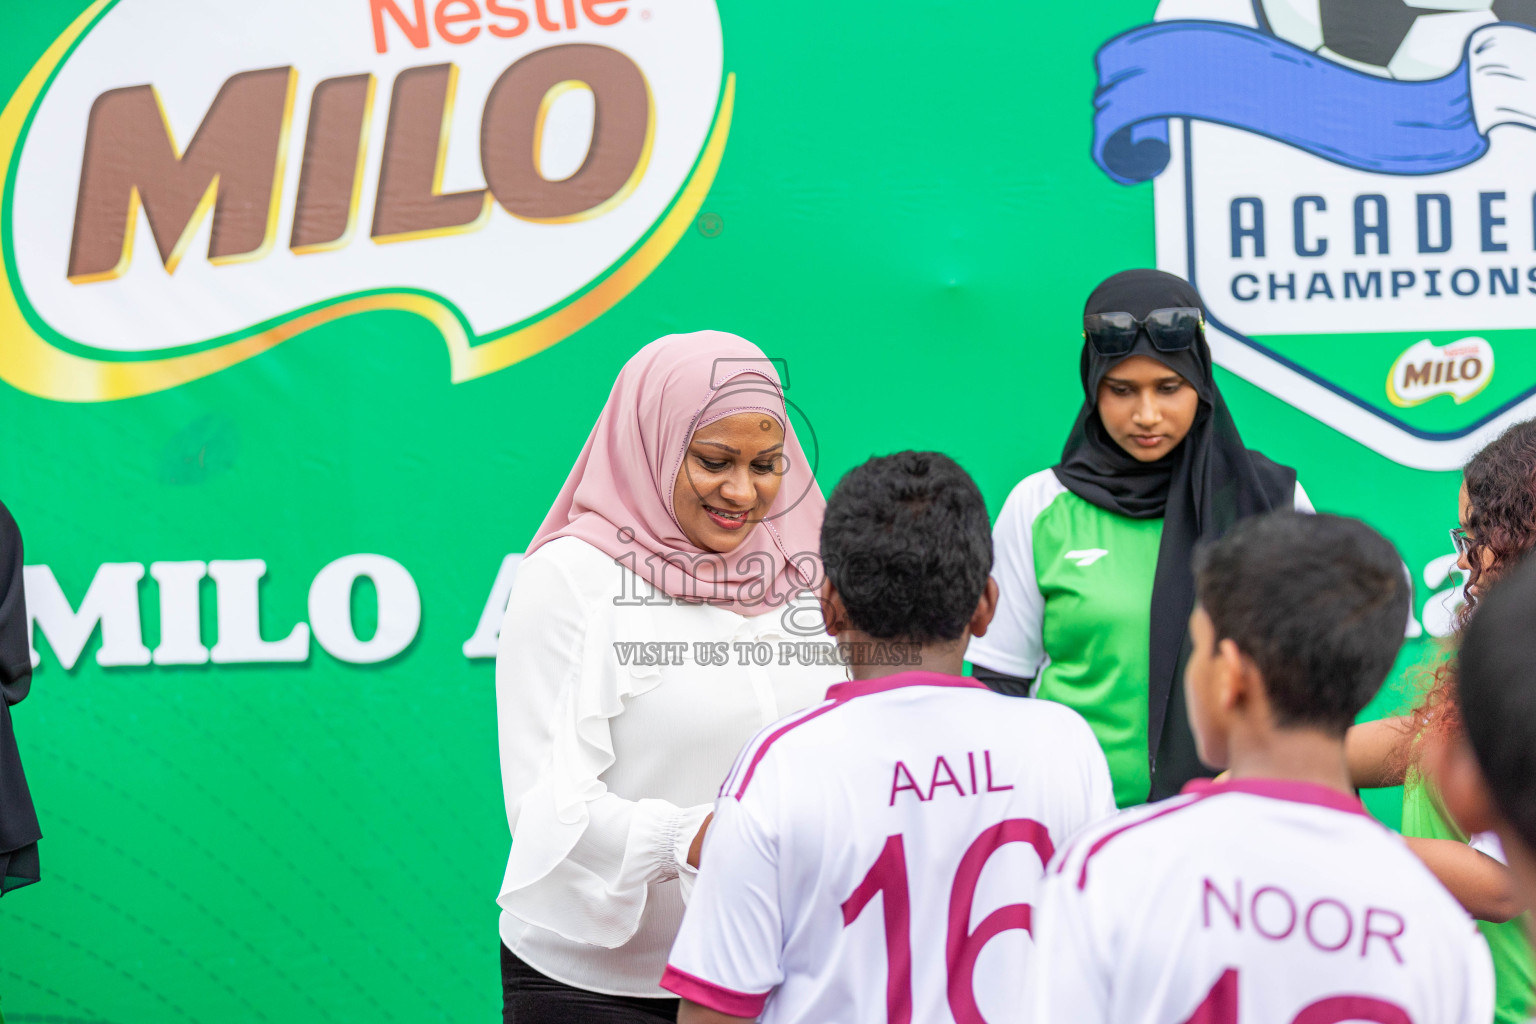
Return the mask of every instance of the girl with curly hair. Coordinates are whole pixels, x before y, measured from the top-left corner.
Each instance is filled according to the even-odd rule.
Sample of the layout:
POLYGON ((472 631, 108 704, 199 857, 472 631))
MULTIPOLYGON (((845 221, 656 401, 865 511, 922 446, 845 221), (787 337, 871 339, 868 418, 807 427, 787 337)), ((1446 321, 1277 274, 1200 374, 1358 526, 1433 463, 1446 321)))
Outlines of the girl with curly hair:
MULTIPOLYGON (((1358 788, 1404 785, 1402 832, 1411 848, 1473 917, 1477 918, 1494 956, 1497 984, 1497 1024, 1524 1024, 1536 1006, 1536 960, 1519 916, 1522 910, 1496 838, 1489 834, 1467 835, 1445 810, 1433 777, 1431 751, 1462 741, 1462 724, 1457 693, 1458 663, 1454 653, 1436 667, 1427 690, 1409 715, 1360 725, 1350 731, 1348 749, 1351 773, 1358 788)), ((1497 579, 1536 546, 1536 423, 1535 419, 1512 426, 1475 455, 1465 468, 1458 503, 1459 525, 1452 532, 1460 569, 1467 574, 1466 601, 1458 613, 1455 647, 1482 596, 1497 579)))

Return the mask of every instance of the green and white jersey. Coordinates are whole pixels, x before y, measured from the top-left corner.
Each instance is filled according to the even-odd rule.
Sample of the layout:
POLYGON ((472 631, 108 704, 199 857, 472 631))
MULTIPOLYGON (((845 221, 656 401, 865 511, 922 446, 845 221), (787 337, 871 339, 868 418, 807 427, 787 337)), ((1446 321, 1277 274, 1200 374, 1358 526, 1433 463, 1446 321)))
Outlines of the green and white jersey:
MULTIPOLYGON (((1150 789, 1148 693, 1151 597, 1164 520, 1134 519, 1100 508, 1067 490, 1050 468, 1026 477, 1010 494, 994 526, 994 576, 1001 592, 997 613, 986 635, 970 641, 967 660, 1001 673, 1036 680, 1031 695, 1067 704, 1088 720, 1108 759, 1119 807, 1145 802, 1150 789)), ((1299 511, 1313 510, 1298 483, 1294 505, 1299 511)))

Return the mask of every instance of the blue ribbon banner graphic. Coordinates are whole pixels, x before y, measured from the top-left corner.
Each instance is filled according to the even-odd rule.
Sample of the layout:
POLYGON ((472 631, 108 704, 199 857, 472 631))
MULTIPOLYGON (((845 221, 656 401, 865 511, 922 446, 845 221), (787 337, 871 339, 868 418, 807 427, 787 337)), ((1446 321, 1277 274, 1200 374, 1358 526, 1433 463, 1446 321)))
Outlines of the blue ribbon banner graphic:
POLYGON ((1168 118, 1188 118, 1222 124, 1274 139, 1341 165, 1379 173, 1419 175, 1450 171, 1479 159, 1488 149, 1487 131, 1497 123, 1536 124, 1536 30, 1508 23, 1481 28, 1469 38, 1461 65, 1443 78, 1426 81, 1398 81, 1371 75, 1328 60, 1267 33, 1235 24, 1191 20, 1156 23, 1135 29, 1106 42, 1096 56, 1100 84, 1095 99, 1093 158, 1109 177, 1125 185, 1153 179, 1169 164, 1168 118))

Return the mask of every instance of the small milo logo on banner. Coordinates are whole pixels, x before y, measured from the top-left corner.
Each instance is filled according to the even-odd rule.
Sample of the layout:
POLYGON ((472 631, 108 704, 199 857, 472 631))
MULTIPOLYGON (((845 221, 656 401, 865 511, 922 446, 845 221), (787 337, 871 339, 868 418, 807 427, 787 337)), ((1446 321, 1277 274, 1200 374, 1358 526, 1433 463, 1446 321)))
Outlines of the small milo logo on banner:
POLYGON ((1127 184, 1154 179, 1158 265, 1196 283, 1208 305, 1213 351, 1222 365, 1392 459, 1426 469, 1455 469, 1492 430, 1536 413, 1536 178, 1536 3, 1507 0, 1163 0, 1153 23, 1115 37, 1099 49, 1094 158, 1111 179, 1127 184))
POLYGON ((554 343, 601 315, 650 273, 691 223, 720 163, 730 122, 734 80, 724 73, 721 26, 714 0, 273 0, 260 4, 202 3, 185 0, 98 0, 45 53, 0 114, 0 239, 6 259, 0 285, 0 378, 29 393, 69 402, 112 400, 158 391, 215 373, 326 321, 367 310, 400 309, 426 317, 442 332, 455 381, 491 373, 554 343))

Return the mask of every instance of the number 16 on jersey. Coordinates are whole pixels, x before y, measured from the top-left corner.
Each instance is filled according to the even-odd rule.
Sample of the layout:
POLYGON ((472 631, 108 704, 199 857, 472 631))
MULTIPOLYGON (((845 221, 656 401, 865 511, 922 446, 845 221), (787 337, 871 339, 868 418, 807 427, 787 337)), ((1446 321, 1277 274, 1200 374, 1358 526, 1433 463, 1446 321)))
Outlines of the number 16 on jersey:
MULTIPOLYGON (((1006 905, 988 915, 973 931, 970 927, 973 905, 983 868, 997 851, 1010 843, 1026 843, 1033 847, 1043 868, 1054 852, 1046 826, 1028 818, 1011 818, 985 829, 962 854, 950 889, 945 947, 947 1001, 956 1024, 986 1024, 975 998, 977 960, 984 945, 1003 931, 1018 929, 1030 933, 1032 909, 1028 902, 1006 905)), ((911 928, 912 893, 908 875, 904 838, 900 833, 888 836, 882 850, 859 885, 841 905, 845 928, 855 922, 877 895, 881 897, 887 959, 886 1003, 888 1024, 913 1024, 913 996, 911 928)))

